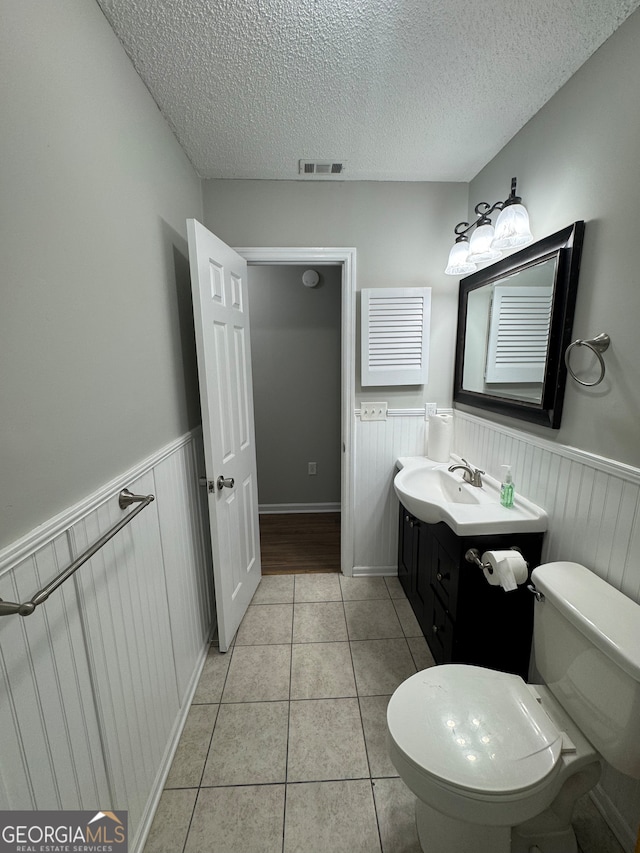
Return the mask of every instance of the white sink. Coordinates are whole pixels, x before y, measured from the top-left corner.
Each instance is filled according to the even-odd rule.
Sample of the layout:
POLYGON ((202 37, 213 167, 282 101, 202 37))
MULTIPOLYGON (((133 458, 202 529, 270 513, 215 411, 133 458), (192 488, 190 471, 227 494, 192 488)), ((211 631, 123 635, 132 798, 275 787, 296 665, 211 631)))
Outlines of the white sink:
POLYGON ((401 503, 417 518, 428 523, 437 523, 444 521, 457 535, 475 535, 524 532, 541 532, 547 529, 548 517, 544 510, 516 493, 513 508, 501 507, 499 483, 491 477, 483 476, 483 486, 476 487, 462 481, 463 470, 448 472, 448 464, 435 464, 422 456, 398 461, 403 466, 394 479, 394 489, 401 503))

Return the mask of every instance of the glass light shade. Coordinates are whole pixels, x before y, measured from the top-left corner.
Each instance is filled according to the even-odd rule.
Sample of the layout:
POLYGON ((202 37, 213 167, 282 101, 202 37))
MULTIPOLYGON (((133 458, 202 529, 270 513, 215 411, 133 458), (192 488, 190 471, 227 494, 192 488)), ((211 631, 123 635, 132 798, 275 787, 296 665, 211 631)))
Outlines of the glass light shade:
POLYGON ((485 224, 477 227, 472 234, 469 246, 469 260, 473 262, 494 260, 500 257, 501 252, 492 246, 492 242, 494 238, 494 227, 490 224, 485 224))
POLYGON ((454 243, 450 253, 447 266, 444 273, 448 275, 461 276, 476 271, 476 265, 468 260, 469 248, 469 242, 466 240, 454 243))
POLYGON ((520 247, 529 244, 534 239, 530 230, 529 217, 526 208, 520 204, 506 205, 500 213, 496 222, 495 235, 491 246, 498 250, 520 247))

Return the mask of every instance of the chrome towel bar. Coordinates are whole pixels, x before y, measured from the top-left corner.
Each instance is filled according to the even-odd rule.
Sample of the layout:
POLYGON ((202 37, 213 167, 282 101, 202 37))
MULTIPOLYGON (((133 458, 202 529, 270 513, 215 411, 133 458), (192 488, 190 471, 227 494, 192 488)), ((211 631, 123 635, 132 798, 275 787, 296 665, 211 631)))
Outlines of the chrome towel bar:
POLYGON ((154 500, 154 495, 134 495, 127 489, 123 489, 119 494, 119 506, 123 510, 134 503, 139 503, 137 507, 118 522, 99 539, 43 588, 34 594, 30 600, 24 603, 8 602, 0 599, 0 616, 18 614, 24 617, 34 612, 35 608, 46 601, 53 592, 57 589, 69 578, 88 560, 139 513, 154 500))

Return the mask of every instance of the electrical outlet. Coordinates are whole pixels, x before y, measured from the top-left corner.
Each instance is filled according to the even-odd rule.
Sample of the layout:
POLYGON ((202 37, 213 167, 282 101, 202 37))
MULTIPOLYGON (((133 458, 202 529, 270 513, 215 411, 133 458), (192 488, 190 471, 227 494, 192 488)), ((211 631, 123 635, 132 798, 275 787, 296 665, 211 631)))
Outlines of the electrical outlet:
POLYGON ((360 415, 361 421, 366 421, 387 420, 387 402, 362 402, 360 408, 360 415))
POLYGON ((308 475, 317 475, 317 463, 315 462, 308 462, 308 475))
POLYGON ((431 415, 435 415, 437 412, 437 403, 425 403, 425 418, 428 419, 431 415))

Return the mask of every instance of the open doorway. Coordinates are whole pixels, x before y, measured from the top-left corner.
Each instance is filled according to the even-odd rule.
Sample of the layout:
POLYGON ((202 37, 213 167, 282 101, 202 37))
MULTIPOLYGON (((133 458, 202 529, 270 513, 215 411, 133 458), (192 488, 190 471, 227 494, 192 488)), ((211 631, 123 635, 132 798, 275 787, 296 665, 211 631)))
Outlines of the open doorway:
MULTIPOLYGON (((333 525, 339 524, 339 566, 344 574, 351 575, 353 568, 353 470, 352 472, 355 390, 355 248, 268 248, 240 248, 236 250, 248 260, 250 283, 254 266, 297 267, 294 277, 298 277, 297 285, 303 292, 307 289, 300 279, 306 269, 314 269, 322 280, 335 274, 340 283, 339 343, 333 354, 339 358, 339 432, 334 443, 338 450, 340 477, 339 506, 335 508, 335 503, 331 497, 327 500, 320 497, 320 491, 308 501, 300 500, 301 504, 308 503, 307 512, 290 513, 296 522, 295 531, 299 547, 318 548, 320 543, 328 542, 326 526, 323 534, 322 526, 330 523, 330 514, 340 512, 333 525), (318 528, 305 533, 304 527, 310 523, 314 502, 322 504, 318 528)), ((307 485, 314 483, 313 478, 321 475, 308 474, 308 464, 320 461, 304 453, 304 443, 295 437, 289 440, 290 447, 302 447, 302 455, 298 460, 297 473, 308 480, 307 485)), ((259 503, 268 505, 270 491, 263 488, 259 503)), ((287 513, 263 513, 263 521, 270 515, 270 522, 278 522, 275 516, 287 513)), ((280 468, 271 476, 276 479, 286 469, 280 468)), ((266 410, 273 412, 273 403, 269 402, 266 410)), ((336 467, 336 461, 328 463, 328 468, 336 467)), ((282 543, 283 534, 277 535, 282 543)), ((260 466, 258 476, 260 492, 260 466)), ((250 303, 250 316, 253 310, 250 303)))
POLYGON ((305 265, 252 265, 248 269, 248 281, 259 507, 262 574, 340 571, 341 448, 341 336, 342 270, 340 265, 326 265, 313 269, 305 265))

